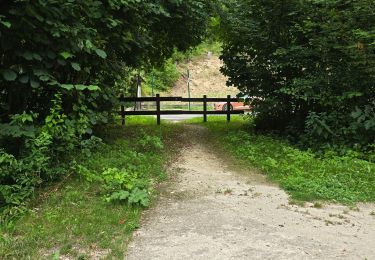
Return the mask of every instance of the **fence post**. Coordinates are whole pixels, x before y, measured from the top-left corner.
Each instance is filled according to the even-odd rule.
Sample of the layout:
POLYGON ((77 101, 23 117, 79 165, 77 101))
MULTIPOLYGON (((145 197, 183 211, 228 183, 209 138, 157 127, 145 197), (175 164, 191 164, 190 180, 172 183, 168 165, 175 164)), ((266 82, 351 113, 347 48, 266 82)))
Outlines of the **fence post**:
POLYGON ((160 113, 160 94, 156 94, 156 102, 157 118, 157 125, 160 125, 161 124, 160 113))
POLYGON ((228 98, 227 103, 227 122, 230 122, 231 118, 230 110, 231 106, 230 102, 231 96, 232 95, 227 95, 227 100, 228 98))
POLYGON ((191 99, 190 86, 190 72, 188 68, 187 70, 187 79, 188 95, 189 101, 188 108, 189 106, 189 111, 191 111, 191 104, 190 97, 191 99))
MULTIPOLYGON (((123 104, 121 104, 121 112, 122 124, 124 127, 125 123, 125 108, 123 104)), ((123 102, 124 98, 124 97, 123 93, 120 97, 120 102, 123 102)))
POLYGON ((207 102, 206 98, 207 100, 207 95, 204 95, 203 98, 203 104, 204 118, 204 122, 207 122, 207 102))

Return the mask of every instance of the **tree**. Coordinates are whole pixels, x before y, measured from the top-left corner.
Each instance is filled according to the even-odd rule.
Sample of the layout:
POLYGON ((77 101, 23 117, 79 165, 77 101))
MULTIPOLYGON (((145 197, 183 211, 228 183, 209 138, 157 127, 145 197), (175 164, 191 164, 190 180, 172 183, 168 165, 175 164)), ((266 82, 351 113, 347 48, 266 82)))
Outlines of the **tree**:
POLYGON ((260 0, 244 0, 240 1, 228 1, 222 19, 222 36, 224 43, 223 59, 225 64, 222 70, 229 78, 228 84, 237 86, 241 91, 253 97, 259 97, 254 102, 257 115, 256 120, 257 128, 261 130, 270 130, 298 136, 307 132, 305 136, 333 144, 341 143, 353 145, 357 144, 366 145, 374 141, 375 131, 375 120, 374 116, 375 106, 375 29, 374 2, 370 0, 360 1, 331 0, 327 1, 313 0, 272 1, 260 0))
POLYGON ((147 63, 161 62, 170 56, 175 48, 184 50, 199 43, 205 31, 208 5, 201 1, 120 1, 116 0, 106 1, 65 1, 39 0, 35 1, 21 0, 2 3, 0 14, 1 53, 0 74, 2 121, 8 121, 11 115, 28 111, 39 112, 42 119, 49 111, 49 102, 56 92, 63 92, 65 107, 68 113, 74 103, 75 92, 89 89, 93 85, 100 86, 103 96, 110 94, 116 81, 120 78, 124 67, 138 67, 147 63))
MULTIPOLYGON (((12 214, 12 205, 21 206, 33 192, 34 188, 46 181, 58 178, 62 174, 61 162, 78 147, 86 143, 81 141, 90 137, 94 125, 108 122, 111 117, 119 92, 119 86, 132 70, 161 63, 172 55, 175 49, 183 51, 198 44, 204 36, 211 3, 201 0, 147 0, 143 1, 121 0, 98 1, 94 0, 0 0, 0 210, 12 214)), ((130 85, 121 85, 121 89, 128 89, 130 85)))

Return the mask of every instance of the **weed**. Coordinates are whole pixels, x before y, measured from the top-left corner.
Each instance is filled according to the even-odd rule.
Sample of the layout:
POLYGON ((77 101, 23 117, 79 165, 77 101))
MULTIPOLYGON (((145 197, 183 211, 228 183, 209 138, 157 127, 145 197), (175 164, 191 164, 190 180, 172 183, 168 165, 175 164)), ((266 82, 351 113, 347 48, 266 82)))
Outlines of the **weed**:
POLYGON ((350 210, 358 212, 360 212, 360 211, 359 207, 355 206, 356 205, 352 205, 348 207, 350 208, 350 210))
POLYGON ((289 202, 290 205, 296 205, 302 207, 306 204, 305 203, 304 201, 297 200, 290 198, 288 202, 289 202))
POLYGON ((323 208, 323 204, 319 202, 314 202, 314 203, 313 207, 316 208, 320 209, 323 208))
POLYGON ((228 195, 232 194, 232 189, 228 188, 226 189, 225 189, 223 193, 224 195, 228 195))
POLYGON ((176 151, 176 147, 171 145, 170 138, 175 138, 178 129, 177 125, 167 125, 160 127, 154 127, 154 118, 132 118, 128 117, 126 128, 118 126, 108 126, 100 131, 100 136, 103 141, 95 140, 96 150, 90 151, 90 157, 85 151, 75 156, 78 166, 74 167, 75 172, 79 173, 68 179, 64 185, 58 185, 58 189, 51 187, 39 192, 42 196, 36 196, 35 200, 29 207, 35 209, 30 211, 20 219, 0 229, 0 259, 57 259, 67 257, 72 258, 87 259, 91 251, 102 252, 108 259, 122 259, 133 230, 139 227, 139 219, 142 208, 138 205, 147 205, 152 198, 151 193, 153 184, 165 178, 164 167, 167 161, 176 151), (140 123, 144 132, 138 130, 140 123), (145 147, 153 147, 148 152, 145 147), (130 193, 122 199, 126 191, 130 193), (109 201, 102 199, 110 197, 109 201))

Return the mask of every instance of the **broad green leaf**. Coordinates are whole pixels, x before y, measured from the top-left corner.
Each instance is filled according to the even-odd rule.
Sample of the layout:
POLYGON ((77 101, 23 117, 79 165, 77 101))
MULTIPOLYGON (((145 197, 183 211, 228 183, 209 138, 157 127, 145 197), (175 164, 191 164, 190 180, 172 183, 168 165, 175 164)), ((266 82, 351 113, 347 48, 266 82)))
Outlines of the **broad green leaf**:
POLYGON ((95 85, 94 85, 90 85, 86 88, 91 91, 97 91, 101 89, 97 86, 95 85))
POLYGON ((100 49, 96 49, 95 51, 98 56, 104 59, 108 58, 107 57, 107 56, 106 52, 100 49))
POLYGON ((53 59, 57 58, 56 57, 55 53, 51 51, 48 51, 47 54, 48 58, 53 59))
POLYGON ((72 90, 74 87, 74 85, 70 84, 62 84, 59 86, 67 90, 72 90))
POLYGON ((0 23, 4 25, 5 27, 10 28, 11 27, 11 23, 9 22, 4 21, 0 21, 0 23))
POLYGON ((94 47, 94 46, 90 40, 86 40, 85 43, 86 48, 89 49, 93 49, 94 47))
POLYGON ((6 81, 13 81, 17 78, 17 74, 12 70, 6 70, 2 72, 3 76, 6 81))
POLYGON ((94 131, 90 128, 87 128, 86 131, 86 133, 91 135, 93 132, 94 131))
POLYGON ((42 81, 46 81, 50 80, 50 77, 47 75, 43 75, 38 78, 42 81))
POLYGON ((39 81, 37 81, 33 79, 31 79, 30 82, 31 87, 34 88, 38 88, 40 85, 39 81))
POLYGON ((26 60, 31 61, 33 58, 33 54, 31 52, 27 51, 22 54, 22 55, 26 60))
POLYGON ((57 61, 60 65, 65 66, 66 65, 66 61, 61 59, 58 59, 57 61))
POLYGON ((77 63, 71 63, 72 68, 77 71, 81 71, 81 68, 79 64, 77 63))
POLYGON ((26 73, 25 75, 22 75, 19 79, 20 82, 24 84, 28 83, 29 81, 29 77, 26 73))
POLYGON ((47 84, 51 86, 59 85, 60 87, 60 84, 55 80, 51 80, 53 81, 49 81, 47 84))
POLYGON ((85 85, 75 85, 75 88, 78 90, 83 90, 87 89, 87 86, 85 85))
POLYGON ((48 72, 44 69, 33 69, 33 72, 35 76, 49 75, 48 74, 48 72))
POLYGON ((62 56, 65 60, 73 57, 75 56, 69 52, 61 52, 60 54, 61 58, 62 56))
POLYGON ((36 60, 41 61, 42 59, 42 58, 39 54, 35 53, 33 53, 33 58, 36 60))

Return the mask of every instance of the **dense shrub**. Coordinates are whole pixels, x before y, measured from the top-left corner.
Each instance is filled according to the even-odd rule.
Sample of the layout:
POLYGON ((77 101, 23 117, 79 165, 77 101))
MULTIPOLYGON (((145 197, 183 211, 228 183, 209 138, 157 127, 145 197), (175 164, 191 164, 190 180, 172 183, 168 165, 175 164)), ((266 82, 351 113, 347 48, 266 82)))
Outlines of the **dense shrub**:
POLYGON ((148 74, 147 72, 146 81, 146 87, 150 89, 154 88, 154 92, 161 91, 165 91, 169 90, 174 86, 175 82, 179 79, 180 75, 179 71, 178 71, 175 63, 172 59, 168 59, 162 66, 155 68, 153 68, 148 74))
POLYGON ((225 64, 222 70, 229 78, 228 84, 237 86, 241 91, 253 97, 260 97, 254 103, 257 114, 256 123, 259 130, 275 131, 292 136, 296 139, 305 134, 304 139, 308 143, 323 143, 330 146, 341 145, 355 147, 359 146, 364 149, 374 142, 375 120, 374 108, 375 104, 375 36, 374 32, 375 16, 373 12, 375 8, 375 2, 371 0, 358 0, 350 1, 334 0, 292 1, 242 0, 240 1, 228 1, 222 12, 222 38, 224 42, 223 58, 225 64))
MULTIPOLYGON (((119 153, 126 150, 126 153, 113 155, 109 154, 108 157, 112 157, 113 167, 105 167, 99 162, 91 160, 87 160, 86 164, 82 165, 77 165, 76 169, 79 175, 89 182, 100 184, 102 196, 106 202, 124 202, 133 205, 149 206, 150 196, 153 190, 152 180, 161 176, 163 172, 154 172, 150 168, 154 167, 150 161, 155 160, 164 152, 164 145, 160 135, 149 134, 142 130, 132 137, 132 142, 128 142, 123 140, 115 145, 119 149, 114 153, 119 153), (133 143, 132 147, 127 143, 133 143)), ((107 159, 101 153, 101 151, 107 151, 112 148, 107 145, 103 145, 103 149, 96 152, 93 156, 102 156, 101 160, 107 159)))
POLYGON ((92 135, 94 125, 106 123, 110 118, 112 108, 116 105, 119 92, 125 93, 131 86, 122 83, 134 69, 149 67, 153 64, 161 64, 173 54, 175 50, 186 50, 200 42, 206 30, 209 3, 199 0, 177 1, 92 1, 32 0, 9 1, 1 1, 0 16, 0 201, 0 213, 9 209, 14 205, 23 205, 25 198, 31 195, 36 187, 45 181, 58 178, 67 171, 60 168, 75 149, 88 144, 86 140, 92 135))

